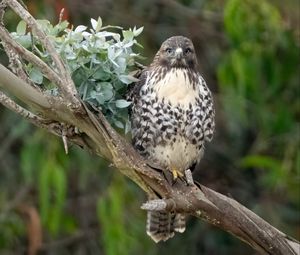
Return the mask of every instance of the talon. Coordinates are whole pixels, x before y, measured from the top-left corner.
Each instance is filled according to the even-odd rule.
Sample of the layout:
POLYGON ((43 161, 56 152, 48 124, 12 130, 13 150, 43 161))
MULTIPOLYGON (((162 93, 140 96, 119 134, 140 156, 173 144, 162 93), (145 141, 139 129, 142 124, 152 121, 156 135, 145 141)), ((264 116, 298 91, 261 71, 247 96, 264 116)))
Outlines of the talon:
POLYGON ((174 168, 172 171, 173 176, 173 180, 176 180, 178 178, 178 174, 176 170, 174 168))
POLYGON ((183 177, 183 176, 182 172, 179 171, 174 168, 173 167, 172 172, 174 182, 178 177, 183 177))

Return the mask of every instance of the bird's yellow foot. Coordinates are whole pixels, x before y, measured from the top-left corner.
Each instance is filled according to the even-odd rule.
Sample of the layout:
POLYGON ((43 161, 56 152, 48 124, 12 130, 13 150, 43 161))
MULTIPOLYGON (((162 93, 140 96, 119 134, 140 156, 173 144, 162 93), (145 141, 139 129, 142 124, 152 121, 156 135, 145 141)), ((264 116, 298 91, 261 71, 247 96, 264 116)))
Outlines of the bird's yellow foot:
POLYGON ((183 177, 183 173, 174 168, 172 168, 172 172, 171 170, 173 177, 173 181, 177 181, 175 180, 179 177, 183 177))

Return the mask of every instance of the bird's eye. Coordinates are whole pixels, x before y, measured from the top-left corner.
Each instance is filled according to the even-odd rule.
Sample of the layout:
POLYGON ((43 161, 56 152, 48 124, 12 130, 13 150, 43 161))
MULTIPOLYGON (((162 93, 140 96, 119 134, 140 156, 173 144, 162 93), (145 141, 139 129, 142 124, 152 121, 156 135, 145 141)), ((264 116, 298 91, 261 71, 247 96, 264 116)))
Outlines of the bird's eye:
POLYGON ((166 52, 169 54, 172 53, 172 48, 166 48, 165 51, 166 52))
POLYGON ((192 53, 192 52, 191 48, 186 48, 185 51, 186 56, 187 55, 191 53, 192 53))

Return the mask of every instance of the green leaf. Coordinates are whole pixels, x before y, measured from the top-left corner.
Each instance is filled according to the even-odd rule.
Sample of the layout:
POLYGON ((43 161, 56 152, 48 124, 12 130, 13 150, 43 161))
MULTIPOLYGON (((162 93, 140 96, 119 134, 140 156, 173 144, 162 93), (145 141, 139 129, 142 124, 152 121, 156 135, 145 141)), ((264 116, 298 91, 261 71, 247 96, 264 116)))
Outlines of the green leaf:
POLYGON ((17 34, 20 35, 25 35, 26 31, 27 24, 26 23, 24 20, 21 20, 18 24, 16 30, 17 34))
POLYGON ((36 69, 37 68, 32 68, 30 72, 29 71, 29 76, 32 81, 37 84, 42 84, 43 82, 43 75, 40 70, 36 69))
POLYGON ((56 25, 59 29, 61 31, 65 30, 69 25, 69 22, 66 20, 65 20, 61 22, 56 25))
POLYGON ((105 97, 104 97, 103 93, 99 92, 101 93, 98 93, 94 91, 92 91, 91 94, 91 98, 97 99, 95 100, 101 105, 103 105, 105 101, 105 97))
POLYGON ((112 90, 110 89, 105 89, 102 91, 105 102, 106 101, 110 100, 113 96, 114 94, 112 90))
POLYGON ((111 75, 111 74, 107 72, 102 69, 99 69, 98 71, 93 74, 93 78, 97 80, 106 81, 110 79, 111 75))
POLYGON ((123 34, 124 40, 128 41, 132 41, 135 35, 134 35, 133 31, 129 30, 125 30, 124 32, 123 30, 123 34))
POLYGON ((101 17, 98 17, 98 18, 97 22, 96 20, 92 18, 91 21, 92 26, 95 32, 99 32, 102 26, 102 21, 101 17))
POLYGON ((95 31, 98 32, 99 32, 102 26, 102 21, 101 17, 98 17, 97 24, 95 31))
MULTIPOLYGON (((64 21, 60 23, 59 23, 52 28, 52 30, 50 27, 49 31, 50 29, 49 34, 52 36, 59 36, 60 33, 68 27, 69 23, 69 22, 65 20, 66 21, 64 21)), ((59 39, 63 39, 60 37, 56 38, 59 39)))
POLYGON ((98 85, 100 86, 102 90, 113 90, 113 87, 111 83, 109 82, 100 82, 98 85))
POLYGON ((15 40, 25 48, 28 49, 32 44, 31 37, 28 33, 27 35, 23 35, 15 37, 15 40))
POLYGON ((76 33, 81 33, 87 29, 87 27, 82 25, 80 25, 76 27, 74 31, 76 33))
POLYGON ((134 36, 136 37, 142 33, 144 27, 139 27, 141 28, 136 29, 136 27, 134 27, 133 32, 134 36))
POLYGON ((114 120, 114 122, 113 122, 116 127, 123 129, 124 128, 124 124, 120 121, 118 120, 114 120))
POLYGON ((51 25, 50 21, 46 20, 42 19, 44 20, 36 20, 37 22, 41 27, 44 31, 44 32, 49 33, 53 28, 52 23, 51 25))
POLYGON ((127 107, 132 103, 123 99, 118 99, 120 100, 116 100, 115 103, 117 108, 125 108, 127 107))
POLYGON ((119 75, 119 79, 124 83, 126 84, 130 84, 130 83, 139 81, 138 79, 130 75, 119 75))

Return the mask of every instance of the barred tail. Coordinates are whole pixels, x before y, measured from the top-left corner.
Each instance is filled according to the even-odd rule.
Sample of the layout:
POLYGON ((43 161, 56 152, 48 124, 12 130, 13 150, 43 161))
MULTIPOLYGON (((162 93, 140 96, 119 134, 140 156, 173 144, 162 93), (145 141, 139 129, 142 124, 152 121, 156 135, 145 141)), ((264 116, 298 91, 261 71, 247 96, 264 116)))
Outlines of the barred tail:
POLYGON ((147 225, 146 229, 147 233, 156 243, 160 241, 165 241, 174 236, 175 232, 178 232, 183 233, 185 230, 185 215, 181 214, 176 214, 173 212, 164 212, 148 211, 147 218, 147 225))

